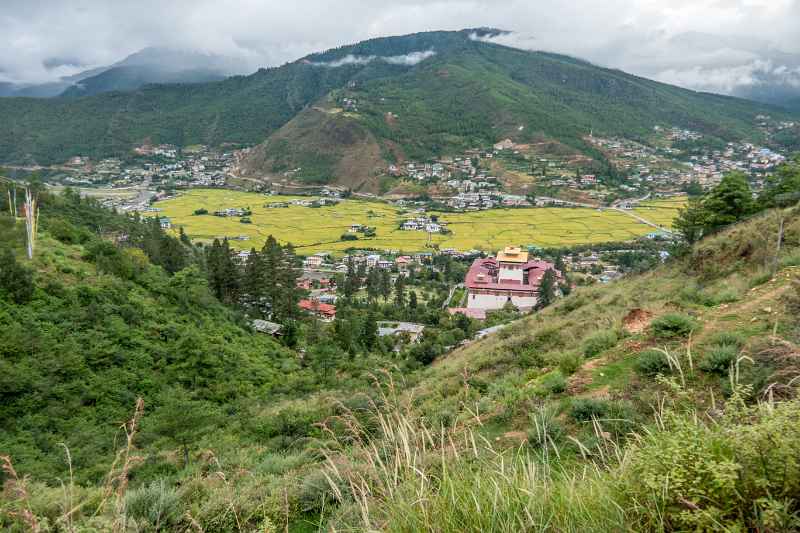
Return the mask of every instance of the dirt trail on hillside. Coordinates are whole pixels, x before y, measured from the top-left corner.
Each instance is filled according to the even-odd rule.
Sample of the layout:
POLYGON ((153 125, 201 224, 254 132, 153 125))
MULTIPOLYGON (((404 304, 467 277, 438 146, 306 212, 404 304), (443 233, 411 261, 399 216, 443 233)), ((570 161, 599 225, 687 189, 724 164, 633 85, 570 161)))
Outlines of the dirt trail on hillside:
POLYGON ((783 269, 767 282, 746 292, 740 301, 730 304, 724 304, 712 309, 708 313, 701 317, 703 321, 703 328, 693 340, 701 340, 724 329, 731 329, 731 327, 741 327, 755 319, 767 317, 778 313, 779 299, 791 289, 791 281, 800 277, 800 267, 789 267, 783 269), (733 315, 737 316, 736 321, 727 321, 722 318, 733 315))

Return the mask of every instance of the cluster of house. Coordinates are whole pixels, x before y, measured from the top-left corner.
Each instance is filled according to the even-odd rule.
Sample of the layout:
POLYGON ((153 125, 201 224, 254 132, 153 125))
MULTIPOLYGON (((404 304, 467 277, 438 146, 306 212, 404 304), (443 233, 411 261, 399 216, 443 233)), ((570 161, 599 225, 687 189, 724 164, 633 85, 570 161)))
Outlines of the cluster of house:
POLYGON ((400 224, 400 229, 407 231, 424 231, 428 233, 440 233, 446 230, 446 223, 432 220, 430 217, 422 216, 418 216, 404 221, 400 224))
POLYGON ((368 270, 375 268, 386 270, 392 270, 396 268, 398 272, 407 272, 410 267, 431 261, 432 253, 421 253, 413 255, 394 255, 385 257, 380 254, 370 253, 355 253, 344 256, 341 260, 333 261, 330 254, 326 252, 320 252, 305 258, 303 262, 303 270, 316 271, 320 270, 343 273, 347 271, 351 263, 355 268, 363 265, 368 270))
POLYGON ((521 311, 530 311, 536 306, 543 277, 548 270, 553 270, 557 280, 562 279, 563 274, 556 270, 553 263, 529 258, 529 251, 524 251, 520 247, 510 246, 497 253, 495 257, 479 258, 475 259, 467 272, 464 283, 467 293, 466 307, 449 309, 450 314, 462 313, 472 318, 483 319, 489 311, 502 309, 511 304, 521 311))
MULTIPOLYGON (((763 182, 763 178, 777 166, 785 161, 785 156, 767 148, 756 146, 750 143, 730 142, 721 150, 709 149, 699 155, 692 155, 680 161, 682 153, 679 149, 670 146, 655 148, 630 140, 615 138, 604 138, 592 136, 588 140, 605 153, 611 163, 628 174, 628 181, 620 187, 628 191, 641 191, 655 187, 663 191, 677 191, 687 184, 697 182, 706 187, 711 187, 719 183, 725 174, 732 171, 740 171, 751 175, 753 184, 757 189, 763 182)), ((696 140, 703 137, 700 133, 674 128, 666 130, 657 126, 654 131, 668 141, 683 140, 696 140)), ((554 181, 554 185, 575 185, 567 183, 558 183, 554 181)))
POLYGON ((288 201, 269 202, 263 205, 266 208, 287 208, 292 205, 303 207, 317 207, 337 205, 340 201, 334 197, 322 197, 324 198, 306 199, 296 199, 288 201))
POLYGON ((251 212, 244 208, 225 208, 227 209, 218 210, 213 212, 213 215, 219 217, 241 217, 249 215, 251 212))

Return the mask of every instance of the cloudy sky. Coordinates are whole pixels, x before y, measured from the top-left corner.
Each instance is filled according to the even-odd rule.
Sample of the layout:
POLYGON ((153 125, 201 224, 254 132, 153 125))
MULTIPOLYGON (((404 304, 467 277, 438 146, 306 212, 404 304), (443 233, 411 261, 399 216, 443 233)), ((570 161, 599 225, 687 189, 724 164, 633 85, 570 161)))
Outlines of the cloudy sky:
POLYGON ((295 0, 69 0, 0 0, 0 81, 31 82, 50 81, 92 67, 110 64, 144 47, 153 46, 195 50, 237 58, 245 62, 247 70, 284 63, 311 52, 372 37, 428 30, 488 26, 515 31, 513 35, 501 38, 504 44, 571 54, 604 65, 692 88, 728 92, 768 75, 800 84, 800 0, 485 0, 295 0))

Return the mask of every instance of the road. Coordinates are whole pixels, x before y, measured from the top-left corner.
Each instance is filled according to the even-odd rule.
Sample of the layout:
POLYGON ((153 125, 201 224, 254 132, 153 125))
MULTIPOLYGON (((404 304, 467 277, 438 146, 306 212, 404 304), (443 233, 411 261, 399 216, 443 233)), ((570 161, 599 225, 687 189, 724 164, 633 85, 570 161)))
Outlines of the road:
MULTIPOLYGON (((582 207, 594 209, 607 209, 614 210, 637 220, 642 223, 669 234, 674 235, 674 232, 650 221, 634 213, 630 210, 623 209, 619 207, 619 204, 625 200, 618 201, 608 207, 600 206, 601 205, 574 202, 548 197, 536 197, 548 201, 554 201, 561 202, 562 205, 566 205, 574 207, 582 207)), ((637 203, 644 201, 650 198, 650 192, 646 195, 638 199, 626 201, 637 203)))

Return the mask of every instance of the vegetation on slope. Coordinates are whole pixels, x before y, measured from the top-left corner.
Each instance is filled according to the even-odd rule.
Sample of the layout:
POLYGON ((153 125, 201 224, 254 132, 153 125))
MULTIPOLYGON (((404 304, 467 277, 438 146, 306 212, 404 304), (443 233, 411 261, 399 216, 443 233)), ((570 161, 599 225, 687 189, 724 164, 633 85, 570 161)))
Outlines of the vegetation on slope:
POLYGON ((408 156, 419 157, 492 140, 526 126, 519 136, 524 139, 543 133, 588 150, 580 140, 592 127, 597 132, 634 135, 649 130, 655 123, 688 127, 722 138, 756 137, 752 118, 759 113, 781 114, 771 108, 741 100, 686 91, 556 55, 516 50, 471 39, 472 29, 459 32, 435 32, 371 40, 307 57, 280 67, 210 83, 147 86, 132 92, 116 92, 72 99, 47 99, 5 98, 0 101, 0 112, 6 126, 0 133, 0 152, 5 162, 59 163, 74 155, 97 157, 126 154, 133 146, 144 141, 181 145, 261 142, 303 110, 332 91, 351 89, 365 101, 364 124, 375 137, 399 143, 408 156), (416 65, 398 64, 380 60, 351 62, 338 66, 324 65, 351 55, 391 57, 432 50, 436 55, 416 65), (385 110, 401 115, 396 130, 385 124, 385 110), (392 107, 384 110, 379 97, 392 107))
MULTIPOLYGON (((267 369, 280 364, 279 384, 267 384, 220 398, 215 385, 203 382, 201 369, 181 369, 196 376, 197 385, 185 386, 178 370, 165 366, 141 376, 189 396, 225 420, 199 432, 197 411, 178 408, 136 410, 117 463, 105 481, 95 485, 90 464, 75 468, 76 482, 70 482, 66 460, 58 467, 56 455, 33 456, 38 441, 14 450, 24 458, 15 472, 16 457, 5 459, 0 524, 19 531, 34 523, 54 529, 86 528, 161 531, 201 528, 205 531, 308 530, 471 531, 568 530, 572 531, 797 530, 800 517, 800 474, 795 451, 800 432, 796 377, 800 372, 800 208, 796 205, 747 214, 748 219, 706 235, 681 257, 653 271, 609 285, 581 288, 541 312, 523 319, 496 334, 436 358, 430 366, 399 376, 376 372, 372 387, 355 377, 361 359, 366 367, 382 364, 360 349, 349 352, 349 365, 309 353, 307 367, 266 339, 261 346, 272 348, 267 369), (56 472, 66 482, 45 484, 56 472), (32 481, 23 478, 29 470, 39 475, 32 481)), ((35 314, 46 302, 40 283, 57 277, 68 289, 80 279, 54 269, 61 249, 68 267, 83 268, 100 289, 121 282, 84 259, 86 246, 47 241, 32 277, 33 293, 0 296, 5 314, 35 314)), ((221 307, 202 327, 227 328, 230 337, 256 341, 221 307)), ((130 293, 145 301, 170 295, 148 296, 149 286, 135 280, 130 293)), ((98 429, 80 423, 68 445, 81 447, 81 435, 98 429)), ((150 266, 146 276, 175 282, 186 270, 169 277, 150 266)), ((164 301, 164 317, 182 320, 174 304, 164 301)), ((2 446, 27 434, 22 429, 9 436, 4 428, 2 446)), ((101 402, 74 406, 78 413, 91 413, 101 402)), ((24 339, 24 327, 4 341, 3 346, 24 339)), ((34 386, 30 397, 47 397, 51 390, 34 386)), ((47 375, 59 393, 61 370, 47 375)), ((4 409, 17 408, 34 417, 24 406, 4 401, 4 409)), ((3 379, 26 376, 24 369, 16 368, 3 379)), ((47 402, 48 415, 57 417, 57 402, 47 402)), ((3 353, 3 361, 16 357, 17 349, 3 353)), ((111 361, 121 369, 130 364, 119 358, 111 361)), ((224 391, 225 375, 214 379, 224 391)), ((88 354, 99 353, 87 339, 88 354)), ((189 312, 194 321, 202 311, 189 312)))

